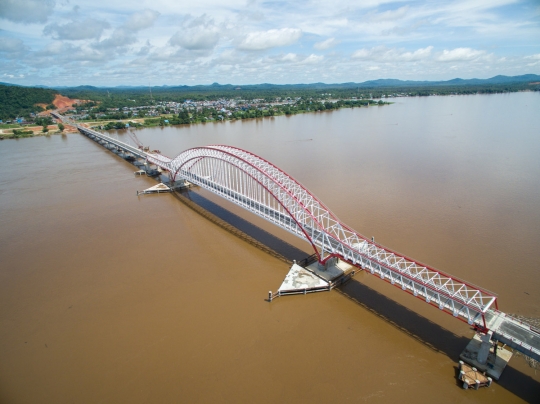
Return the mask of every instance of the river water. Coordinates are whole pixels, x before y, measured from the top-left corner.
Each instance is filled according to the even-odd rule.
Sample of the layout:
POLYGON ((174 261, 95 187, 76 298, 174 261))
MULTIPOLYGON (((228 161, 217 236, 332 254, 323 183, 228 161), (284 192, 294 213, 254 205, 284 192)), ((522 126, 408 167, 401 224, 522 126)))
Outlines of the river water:
MULTIPOLYGON (((540 377, 520 357, 513 358, 498 384, 478 391, 463 391, 456 380, 456 360, 473 333, 468 326, 364 272, 338 291, 264 301, 269 290, 277 290, 288 269, 286 265, 203 218, 170 195, 137 197, 134 192, 155 184, 151 179, 133 177, 134 167, 80 134, 1 141, 0 146, 0 397, 1 403, 192 402, 501 402, 535 402, 540 396, 540 377)), ((347 225, 393 249, 497 293, 501 311, 540 318, 540 132, 538 92, 509 94, 397 99, 391 106, 348 109, 323 113, 181 127, 149 128, 136 131, 141 141, 171 157, 187 148, 210 144, 226 144, 244 148, 276 164, 310 189, 347 225)), ((197 192, 309 253, 308 244, 202 191, 197 192)), ((127 141, 125 130, 114 134, 127 141)))

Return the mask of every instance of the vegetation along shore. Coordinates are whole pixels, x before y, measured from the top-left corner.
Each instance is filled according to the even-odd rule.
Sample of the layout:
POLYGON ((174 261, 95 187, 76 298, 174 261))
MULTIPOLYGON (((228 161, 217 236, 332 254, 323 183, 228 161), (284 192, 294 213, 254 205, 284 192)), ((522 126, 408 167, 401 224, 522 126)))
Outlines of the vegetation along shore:
POLYGON ((259 118, 334 110, 344 108, 379 106, 390 104, 390 99, 401 97, 443 95, 482 94, 527 91, 540 91, 540 76, 530 74, 515 77, 499 76, 483 80, 476 79, 466 80, 456 79, 442 82, 387 80, 375 80, 363 83, 278 85, 266 84, 241 86, 213 84, 206 86, 119 87, 103 88, 88 86, 57 88, 25 87, 0 83, 0 139, 24 137, 72 131, 73 128, 56 125, 50 117, 50 110, 58 110, 72 119, 88 126, 104 130, 149 126, 161 126, 259 118))

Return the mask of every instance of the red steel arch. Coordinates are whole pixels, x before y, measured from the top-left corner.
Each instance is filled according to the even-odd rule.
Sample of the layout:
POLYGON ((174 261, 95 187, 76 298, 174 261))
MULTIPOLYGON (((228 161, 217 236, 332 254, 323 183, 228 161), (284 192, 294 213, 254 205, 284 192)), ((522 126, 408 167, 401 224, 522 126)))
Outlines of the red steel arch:
MULTIPOLYGON (((275 198, 278 203, 295 223, 304 235, 304 237, 312 246, 316 254, 320 257, 319 251, 297 217, 285 203, 272 188, 276 186, 283 190, 290 199, 297 201, 294 194, 255 164, 231 152, 232 148, 228 147, 224 150, 212 146, 189 149, 185 151, 170 161, 168 166, 174 181, 181 172, 181 176, 193 179, 188 173, 191 173, 206 159, 221 161, 231 165, 239 170, 259 184, 262 188, 275 198)), ((306 213, 314 218, 300 203, 296 207, 302 207, 306 213)))
POLYGON ((375 274, 408 292, 470 323, 485 326, 484 314, 497 299, 493 294, 375 243, 345 225, 317 198, 299 182, 285 172, 266 160, 245 150, 225 145, 214 145, 189 149, 171 159, 161 155, 148 154, 147 160, 169 171, 174 179, 181 177, 205 188, 255 213, 311 243, 322 264, 332 257, 338 257, 375 274), (278 202, 278 207, 271 204, 269 197, 278 202))
MULTIPOLYGON (((240 169, 253 178, 257 178, 258 182, 268 190, 286 209, 291 218, 299 225, 306 224, 339 239, 343 236, 336 225, 340 221, 325 205, 297 180, 273 164, 258 156, 242 149, 224 145, 214 145, 210 146, 200 147, 186 150, 170 161, 165 168, 170 171, 174 180, 182 170, 181 176, 185 176, 201 159, 208 158, 223 160, 240 169), (276 192, 276 188, 282 192, 276 192)), ((313 245, 316 252, 322 260, 329 258, 333 252, 327 251, 321 255, 314 244, 311 236, 306 235, 307 240, 313 245)), ((159 165, 165 162, 162 155, 159 160, 151 161, 159 165)))

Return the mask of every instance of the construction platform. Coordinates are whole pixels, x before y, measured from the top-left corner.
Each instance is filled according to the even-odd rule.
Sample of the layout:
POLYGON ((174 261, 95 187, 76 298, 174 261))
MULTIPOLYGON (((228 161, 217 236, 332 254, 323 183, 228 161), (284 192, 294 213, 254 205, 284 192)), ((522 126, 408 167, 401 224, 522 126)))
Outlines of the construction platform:
POLYGON ((481 372, 476 368, 470 366, 462 361, 459 361, 460 367, 459 380, 463 381, 463 389, 473 388, 477 390, 482 386, 489 387, 492 383, 492 379, 481 372))

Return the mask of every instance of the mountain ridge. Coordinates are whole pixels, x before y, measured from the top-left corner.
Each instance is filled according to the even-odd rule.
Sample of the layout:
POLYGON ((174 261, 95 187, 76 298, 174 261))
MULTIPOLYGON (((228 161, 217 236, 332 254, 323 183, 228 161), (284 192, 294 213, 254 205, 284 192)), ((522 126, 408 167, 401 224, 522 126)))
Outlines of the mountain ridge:
MULTIPOLYGON (((311 83, 283 84, 277 84, 267 83, 243 85, 213 83, 209 85, 203 85, 201 84, 192 86, 181 85, 144 86, 140 85, 100 86, 85 85, 73 86, 50 86, 38 85, 21 87, 32 87, 45 88, 59 90, 64 89, 94 91, 100 91, 106 89, 129 90, 134 90, 144 88, 151 88, 186 91, 201 90, 228 90, 241 89, 245 90, 249 89, 253 90, 260 89, 291 89, 295 88, 304 89, 310 88, 314 89, 351 88, 362 88, 407 87, 438 86, 467 85, 479 85, 502 84, 533 82, 540 82, 540 75, 532 74, 523 74, 525 75, 511 76, 499 75, 486 79, 476 79, 478 78, 466 79, 456 78, 448 80, 433 81, 423 80, 405 80, 386 78, 364 81, 365 82, 325 83, 321 82, 311 83)), ((22 85, 0 82, 0 85, 15 86, 20 86, 22 85)))

